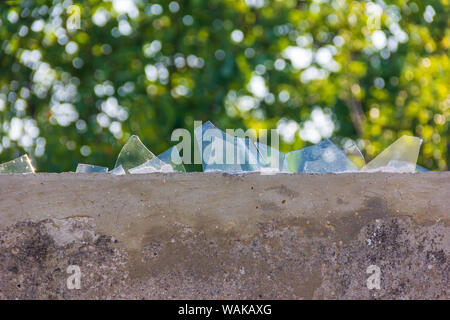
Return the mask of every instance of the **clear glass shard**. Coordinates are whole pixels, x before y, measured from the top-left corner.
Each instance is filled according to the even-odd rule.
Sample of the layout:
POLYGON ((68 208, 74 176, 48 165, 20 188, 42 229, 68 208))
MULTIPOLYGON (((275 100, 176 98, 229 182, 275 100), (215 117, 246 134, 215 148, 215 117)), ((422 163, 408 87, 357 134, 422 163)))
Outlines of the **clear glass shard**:
POLYGON ((336 172, 351 172, 358 171, 358 166, 346 156, 344 152, 335 145, 330 140, 324 140, 313 146, 308 147, 290 152, 286 156, 286 162, 285 166, 291 172, 315 173, 336 172))
POLYGON ((108 172, 111 174, 118 175, 125 175, 126 173, 122 166, 123 165, 119 165, 119 166, 108 172))
POLYGON ((87 164, 78 163, 76 171, 78 173, 106 173, 108 172, 108 168, 106 167, 99 166, 87 164))
POLYGON ((408 135, 404 135, 398 139, 362 168, 361 171, 376 171, 399 172, 416 172, 416 165, 422 141, 420 138, 408 135))
POLYGON ((366 163, 365 162, 364 155, 363 157, 362 153, 353 140, 347 139, 344 144, 343 146, 343 150, 347 157, 355 163, 358 167, 358 168, 362 168, 366 163))
POLYGON ((168 150, 162 153, 158 156, 136 167, 129 170, 130 174, 137 174, 159 172, 187 172, 183 165, 182 160, 178 151, 177 147, 173 147, 168 150))
POLYGON ((387 168, 392 170, 394 172, 415 172, 416 168, 416 165, 417 164, 408 162, 395 160, 390 160, 388 163, 387 168))
POLYGON ((360 171, 365 172, 379 172, 398 173, 412 173, 417 172, 416 164, 404 161, 390 160, 386 166, 380 167, 373 169, 365 169, 360 171))
POLYGON ((0 174, 7 174, 20 173, 24 174, 27 173, 34 173, 36 169, 32 166, 31 159, 25 153, 25 155, 5 163, 1 164, 0 165, 0 174))
POLYGON ((115 166, 115 168, 122 166, 126 173, 131 169, 141 165, 146 162, 156 157, 152 152, 145 147, 145 146, 137 136, 133 135, 128 140, 121 150, 117 159, 115 166))
POLYGON ((173 147, 154 158, 146 162, 141 165, 131 169, 129 169, 129 173, 134 174, 140 174, 158 172, 185 172, 185 169, 182 163, 182 160, 176 147, 173 147))
POLYGON ((171 165, 164 162, 159 159, 159 158, 155 157, 155 158, 146 162, 141 165, 131 169, 129 171, 130 174, 140 174, 158 172, 174 172, 174 171, 171 165))

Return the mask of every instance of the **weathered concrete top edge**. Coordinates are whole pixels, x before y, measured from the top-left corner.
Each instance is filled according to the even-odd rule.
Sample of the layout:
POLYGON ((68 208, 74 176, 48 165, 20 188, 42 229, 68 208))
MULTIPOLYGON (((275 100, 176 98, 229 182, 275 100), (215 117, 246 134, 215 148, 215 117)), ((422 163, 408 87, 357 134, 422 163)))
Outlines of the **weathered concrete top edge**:
MULTIPOLYGON (((235 175, 220 173, 159 173, 118 176, 106 174, 44 173, 25 175, 0 175, 0 229, 19 222, 82 217, 92 219, 100 232, 112 235, 130 248, 138 248, 142 242, 142 237, 166 232, 173 225, 182 225, 193 230, 199 230, 212 237, 221 232, 232 232, 249 237, 258 233, 261 224, 276 222, 286 226, 311 224, 311 234, 325 234, 332 224, 340 236, 340 228, 354 221, 359 221, 358 228, 375 219, 385 219, 395 217, 408 217, 421 224, 440 223, 450 226, 450 172, 437 172, 406 174, 383 173, 307 174, 290 174, 262 175, 258 173, 235 175)), ((355 235, 351 232, 341 238, 350 239, 355 235)))
POLYGON ((178 176, 176 177, 185 176, 201 176, 205 175, 212 176, 222 176, 239 177, 254 176, 277 177, 283 176, 284 177, 288 177, 295 176, 293 177, 330 176, 358 176, 362 177, 377 176, 413 176, 418 178, 431 176, 450 177, 450 171, 434 171, 426 172, 404 173, 382 172, 356 172, 334 173, 331 172, 327 173, 287 173, 265 174, 256 172, 231 173, 218 171, 216 172, 185 172, 153 173, 126 175, 117 175, 101 173, 79 173, 73 172, 51 173, 41 172, 43 173, 25 174, 0 174, 0 179, 8 177, 88 177, 106 177, 124 179, 130 178, 132 179, 164 176, 165 177, 178 176))
POLYGON ((315 215, 317 211, 326 212, 340 210, 349 210, 361 206, 370 199, 379 199, 393 210, 410 214, 421 212, 426 217, 450 217, 450 172, 404 173, 281 174, 271 175, 263 175, 259 173, 249 173, 238 175, 215 172, 208 173, 193 172, 189 173, 155 173, 117 176, 99 173, 42 173, 26 175, 0 175, 0 208, 3 212, 0 219, 7 215, 18 217, 17 208, 24 212, 45 212, 45 216, 52 211, 64 212, 63 216, 68 216, 83 204, 90 204, 87 212, 91 213, 93 203, 103 208, 126 203, 129 212, 136 206, 136 212, 142 212, 141 203, 163 207, 169 203, 173 212, 176 205, 181 211, 197 211, 200 206, 210 209, 214 212, 237 211, 247 212, 256 208, 278 208, 280 201, 285 201, 281 208, 288 208, 289 204, 303 208, 315 215))

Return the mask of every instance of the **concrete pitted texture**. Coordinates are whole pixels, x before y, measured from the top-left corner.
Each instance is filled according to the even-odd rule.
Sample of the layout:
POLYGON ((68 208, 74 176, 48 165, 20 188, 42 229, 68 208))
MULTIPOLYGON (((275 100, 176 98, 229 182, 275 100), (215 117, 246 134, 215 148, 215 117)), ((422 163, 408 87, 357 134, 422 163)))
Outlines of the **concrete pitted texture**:
POLYGON ((385 173, 268 175, 250 174, 241 176, 213 173, 158 174, 119 176, 103 174, 69 174, 0 175, 0 299, 11 299, 240 299, 449 299, 450 267, 450 172, 438 173, 396 174, 385 173), (68 268, 79 268, 80 274, 67 273, 68 268), (78 274, 80 281, 80 290, 73 279, 78 274))

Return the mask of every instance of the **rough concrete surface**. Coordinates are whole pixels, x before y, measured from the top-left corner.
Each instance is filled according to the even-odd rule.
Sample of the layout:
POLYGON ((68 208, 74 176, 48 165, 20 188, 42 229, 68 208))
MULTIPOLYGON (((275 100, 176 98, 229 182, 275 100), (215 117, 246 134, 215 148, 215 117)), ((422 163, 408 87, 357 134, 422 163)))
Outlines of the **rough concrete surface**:
POLYGON ((383 173, 266 175, 252 174, 237 176, 215 173, 187 173, 117 176, 102 174, 45 174, 0 176, 0 299, 449 299, 450 267, 450 172, 436 173, 396 174, 383 173), (67 267, 76 265, 80 268, 80 289, 69 289, 67 267), (370 265, 380 269, 380 289, 367 287, 367 280, 374 275, 366 272, 370 265))

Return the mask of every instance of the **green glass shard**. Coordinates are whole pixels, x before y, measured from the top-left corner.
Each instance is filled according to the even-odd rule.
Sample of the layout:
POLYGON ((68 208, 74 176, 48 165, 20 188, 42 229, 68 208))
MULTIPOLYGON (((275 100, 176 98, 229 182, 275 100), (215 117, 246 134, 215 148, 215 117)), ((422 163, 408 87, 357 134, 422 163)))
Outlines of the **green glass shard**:
POLYGON ((149 151, 137 136, 133 135, 128 140, 120 152, 115 165, 115 168, 122 166, 126 173, 129 173, 130 169, 137 167, 150 160, 156 157, 150 150, 149 151))
POLYGON ((20 173, 24 174, 27 173, 34 173, 35 171, 34 167, 32 165, 30 158, 25 153, 25 155, 5 163, 1 164, 0 165, 0 174, 5 174, 20 173))
POLYGON ((363 171, 378 171, 401 172, 416 172, 416 165, 422 141, 419 137, 405 135, 398 139, 360 170, 363 171))
POLYGON ((94 165, 86 164, 79 163, 77 166, 76 173, 106 173, 108 172, 108 168, 106 167, 98 166, 94 165))

